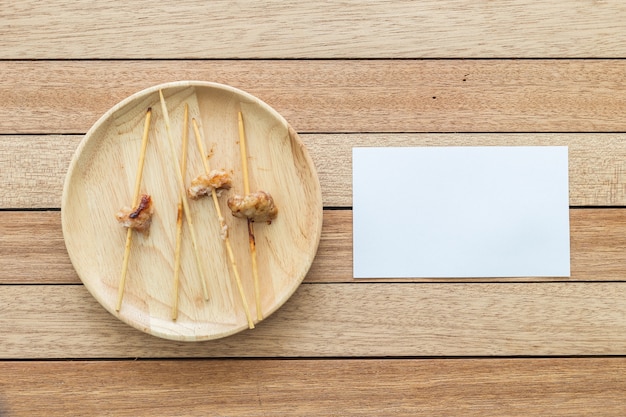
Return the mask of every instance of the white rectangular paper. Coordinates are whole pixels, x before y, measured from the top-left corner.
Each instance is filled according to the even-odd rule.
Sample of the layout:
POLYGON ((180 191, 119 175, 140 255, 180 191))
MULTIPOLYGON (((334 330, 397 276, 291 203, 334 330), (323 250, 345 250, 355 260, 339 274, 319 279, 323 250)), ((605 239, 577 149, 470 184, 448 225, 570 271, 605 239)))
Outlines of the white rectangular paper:
POLYGON ((568 161, 568 147, 416 147, 410 148, 353 148, 353 238, 355 278, 469 277, 570 276, 568 161))

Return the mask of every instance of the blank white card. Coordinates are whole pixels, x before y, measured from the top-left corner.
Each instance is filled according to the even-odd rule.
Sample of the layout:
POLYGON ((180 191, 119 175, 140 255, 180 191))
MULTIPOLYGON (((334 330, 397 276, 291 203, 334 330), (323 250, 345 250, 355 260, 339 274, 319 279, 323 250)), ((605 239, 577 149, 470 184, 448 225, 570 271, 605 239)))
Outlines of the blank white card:
POLYGON ((355 278, 469 277, 570 276, 570 264, 568 166, 568 147, 419 147, 415 148, 353 148, 353 241, 355 278))

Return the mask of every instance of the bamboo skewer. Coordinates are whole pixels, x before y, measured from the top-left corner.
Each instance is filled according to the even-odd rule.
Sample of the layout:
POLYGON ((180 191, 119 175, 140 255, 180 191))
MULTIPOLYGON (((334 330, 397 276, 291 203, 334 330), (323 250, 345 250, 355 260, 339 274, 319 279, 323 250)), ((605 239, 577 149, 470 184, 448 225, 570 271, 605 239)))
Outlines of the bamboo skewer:
MULTIPOLYGON (((177 216, 176 241, 174 275, 174 292, 172 308, 172 320, 176 320, 178 316, 179 280, 180 282, 180 256, 182 239, 183 205, 183 195, 181 195, 178 205, 177 216)), ((188 104, 185 102, 184 113, 182 139, 181 169, 183 177, 184 177, 186 171, 187 155, 188 133, 188 104)), ((181 194, 184 194, 184 189, 181 194)))
POLYGON ((195 227, 191 217, 185 189, 184 181, 180 164, 176 156, 175 149, 171 133, 169 116, 163 95, 162 90, 159 90, 160 101, 166 128, 166 135, 168 140, 171 159, 176 172, 176 175, 181 193, 181 199, 186 220, 189 226, 190 235, 201 280, 203 295, 205 300, 209 300, 209 296, 201 264, 195 230, 195 227))
MULTIPOLYGON (((228 253, 230 263, 234 273, 238 289, 250 330, 254 328, 254 324, 243 289, 242 284, 228 235, 228 232, 226 232, 223 239, 228 253)), ((210 173, 210 167, 206 155, 202 141, 202 139, 196 120, 192 118, 192 124, 198 148, 201 154, 205 170, 207 175, 210 173)), ((227 227, 223 218, 215 188, 212 188, 211 193, 216 212, 219 220, 221 230, 223 230, 227 227)))
MULTIPOLYGON (((256 304, 257 318, 259 321, 263 319, 261 304, 260 291, 257 260, 256 247, 253 222, 248 218, 247 220, 249 243, 252 265, 255 299, 256 304)), ((241 110, 238 114, 239 139, 240 151, 242 161, 242 165, 244 189, 244 195, 250 195, 249 175, 248 171, 246 141, 242 115, 241 110)))
MULTIPOLYGON (((138 203, 144 164, 147 147, 149 130, 152 111, 152 109, 148 107, 145 118, 144 128, 136 178, 134 189, 132 204, 132 207, 136 207, 138 203)), ((129 226, 127 233, 121 275, 118 285, 118 295, 115 310, 119 312, 120 311, 123 298, 130 254, 130 249, 132 241, 132 230, 129 226)))

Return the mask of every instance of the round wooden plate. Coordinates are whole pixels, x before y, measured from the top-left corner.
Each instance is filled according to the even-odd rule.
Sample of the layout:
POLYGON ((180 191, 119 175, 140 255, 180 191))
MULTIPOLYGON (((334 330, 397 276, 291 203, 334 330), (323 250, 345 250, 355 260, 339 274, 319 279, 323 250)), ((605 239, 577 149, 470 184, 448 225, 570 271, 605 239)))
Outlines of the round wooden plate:
POLYGON ((109 110, 88 132, 75 153, 65 181, 62 202, 62 226, 68 253, 79 276, 90 293, 112 314, 135 328, 159 337, 176 340, 195 341, 219 338, 247 329, 247 320, 228 258, 212 198, 189 201, 210 300, 204 300, 198 267, 194 255, 188 225, 184 222, 182 236, 178 318, 174 321, 171 314, 174 297, 174 262, 177 210, 180 192, 171 156, 159 100, 159 90, 163 91, 167 105, 176 155, 180 161, 184 103, 189 105, 189 144, 187 169, 184 178, 187 186, 193 178, 205 171, 191 126, 191 117, 198 121, 211 168, 224 169, 232 173, 233 187, 218 199, 230 232, 230 240, 252 317, 257 317, 246 219, 232 217, 225 201, 231 194, 244 194, 238 131, 238 112, 242 111, 246 134, 251 191, 264 190, 272 195, 278 208, 278 216, 271 224, 255 223, 255 230, 262 312, 265 318, 277 309, 294 293, 306 274, 314 258, 320 239, 323 211, 320 185, 313 163, 296 133, 274 109, 249 94, 229 86, 209 82, 181 81, 152 87, 132 95, 109 110), (147 108, 152 108, 152 118, 140 192, 152 195, 154 207, 153 221, 147 236, 133 232, 133 236, 123 301, 119 312, 115 309, 127 231, 116 221, 115 214, 122 207, 131 205, 147 108))

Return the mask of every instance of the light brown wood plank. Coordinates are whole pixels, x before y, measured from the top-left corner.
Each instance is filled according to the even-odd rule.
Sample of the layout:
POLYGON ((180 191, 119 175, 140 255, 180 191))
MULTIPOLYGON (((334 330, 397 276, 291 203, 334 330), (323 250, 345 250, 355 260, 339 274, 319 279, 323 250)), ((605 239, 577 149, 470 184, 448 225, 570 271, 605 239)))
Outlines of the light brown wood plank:
POLYGON ((4 286, 0 292, 0 358, 25 359, 61 358, 210 357, 266 357, 477 356, 626 355, 626 283, 600 283, 419 284, 415 283, 329 284, 304 284, 284 306, 254 329, 217 341, 197 343, 174 342, 158 339, 127 326, 104 310, 81 285, 34 286, 4 286))
MULTIPOLYGON (((81 283, 69 260, 63 241, 59 212, 0 212, 0 284, 73 284, 81 283)), ((499 282, 598 281, 622 281, 625 275, 626 231, 625 213, 623 209, 574 209, 570 211, 571 247, 571 278, 547 278, 531 277, 509 278, 419 279, 394 281, 437 282, 499 282)), ((325 210, 321 242, 315 259, 305 281, 310 283, 323 282, 329 283, 346 282, 373 282, 373 280, 356 280, 352 278, 352 211, 325 210)))
POLYGON ((357 57, 623 57, 626 53, 623 22, 626 17, 626 9, 620 0, 539 3, 528 0, 512 2, 457 0, 442 3, 438 1, 395 1, 392 8, 387 0, 331 2, 271 1, 234 3, 226 1, 187 1, 183 7, 173 2, 160 3, 158 7, 146 0, 124 1, 117 0, 96 5, 87 0, 75 1, 59 0, 44 3, 28 0, 4 4, 0 37, 3 41, 0 59, 83 58, 197 58, 316 57, 320 58, 357 57))
MULTIPOLYGON (((351 147, 377 146, 569 146, 570 206, 626 206, 626 134, 556 134, 496 134, 302 134, 301 138, 305 143, 317 169, 323 192, 323 202, 326 207, 349 207, 352 203, 352 186, 351 147)), ((76 135, 0 135, 0 164, 3 168, 0 184, 0 208, 59 208, 65 175, 74 152, 82 136, 76 135)))
POLYGON ((61 225, 61 212, 45 211, 47 212, 0 212, 0 278, 0 283, 7 284, 18 284, 47 283, 51 284, 64 283, 79 283, 80 281, 71 263, 65 245, 61 225))
POLYGON ((255 416, 326 416, 339 414, 343 416, 439 416, 446 415, 481 416, 563 416, 582 415, 623 416, 626 410, 622 395, 626 389, 626 358, 577 358, 573 359, 557 359, 349 360, 234 360, 47 362, 0 362, 0 409, 3 415, 14 417, 38 415, 55 416, 77 415, 154 416, 202 415, 255 416))
POLYGON ((626 134, 601 134, 597 133, 581 134, 540 134, 534 133, 512 134, 493 133, 489 134, 425 134, 353 134, 303 135, 306 144, 310 149, 319 173, 325 204, 329 206, 352 206, 352 148, 376 146, 385 147, 420 146, 567 146, 569 155, 569 185, 571 206, 626 206, 626 134))
POLYGON ((72 157, 83 136, 69 135, 17 136, 0 136, 0 208, 60 208, 64 180, 72 157))
POLYGON ((133 93, 154 84, 184 79, 193 79, 226 83, 250 92, 273 106, 300 132, 599 132, 624 131, 623 110, 626 106, 626 60, 314 60, 235 61, 0 61, 0 76, 4 81, 0 87, 0 133, 83 133, 111 106, 133 93))

